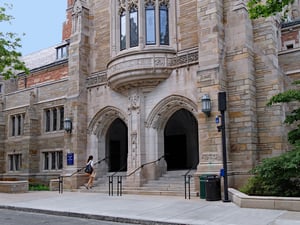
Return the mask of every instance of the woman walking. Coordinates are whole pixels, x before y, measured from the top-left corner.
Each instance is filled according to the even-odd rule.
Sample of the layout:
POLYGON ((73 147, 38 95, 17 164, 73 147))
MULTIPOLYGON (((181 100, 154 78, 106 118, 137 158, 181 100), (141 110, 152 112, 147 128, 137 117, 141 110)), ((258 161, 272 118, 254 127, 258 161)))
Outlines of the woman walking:
POLYGON ((88 158, 86 166, 90 165, 92 169, 92 171, 88 173, 89 177, 88 183, 87 183, 86 187, 87 189, 91 189, 93 186, 93 184, 96 174, 94 167, 93 157, 91 154, 88 158))

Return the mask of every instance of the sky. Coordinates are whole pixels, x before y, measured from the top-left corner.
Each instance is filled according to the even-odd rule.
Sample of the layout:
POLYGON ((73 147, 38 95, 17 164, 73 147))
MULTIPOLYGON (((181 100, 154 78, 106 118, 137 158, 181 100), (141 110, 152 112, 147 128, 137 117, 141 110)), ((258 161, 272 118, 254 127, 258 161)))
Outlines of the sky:
POLYGON ((0 0, 0 6, 2 7, 4 3, 12 4, 12 9, 6 9, 6 14, 14 17, 10 24, 3 22, 2 21, 0 25, 1 32, 10 32, 17 33, 21 40, 22 47, 18 51, 22 53, 23 56, 61 43, 62 39, 62 27, 63 23, 66 19, 67 0, 0 0), (25 32, 25 36, 21 35, 25 32))

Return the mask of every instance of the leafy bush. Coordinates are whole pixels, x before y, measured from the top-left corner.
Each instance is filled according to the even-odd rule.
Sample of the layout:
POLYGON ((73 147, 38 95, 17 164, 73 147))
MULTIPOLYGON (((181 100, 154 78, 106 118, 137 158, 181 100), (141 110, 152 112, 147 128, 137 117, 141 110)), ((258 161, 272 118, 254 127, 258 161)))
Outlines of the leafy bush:
POLYGON ((294 150, 283 154, 277 157, 270 158, 263 160, 261 165, 256 166, 251 172, 255 175, 249 179, 247 184, 240 189, 243 192, 250 195, 271 196, 294 197, 300 197, 300 149, 299 147, 294 150))
POLYGON ((29 186, 29 190, 32 191, 48 191, 50 190, 49 187, 41 184, 30 184, 29 186))

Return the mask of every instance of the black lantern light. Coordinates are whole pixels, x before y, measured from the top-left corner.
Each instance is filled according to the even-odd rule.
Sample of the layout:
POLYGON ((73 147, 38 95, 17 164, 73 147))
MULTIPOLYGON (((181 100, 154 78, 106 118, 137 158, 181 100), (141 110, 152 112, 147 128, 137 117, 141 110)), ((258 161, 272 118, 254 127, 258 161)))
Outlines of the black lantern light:
POLYGON ((70 118, 65 118, 64 123, 64 129, 67 133, 71 133, 72 131, 72 122, 70 118))
POLYGON ((202 97, 202 112, 206 114, 209 118, 211 111, 211 100, 208 94, 204 94, 202 97))

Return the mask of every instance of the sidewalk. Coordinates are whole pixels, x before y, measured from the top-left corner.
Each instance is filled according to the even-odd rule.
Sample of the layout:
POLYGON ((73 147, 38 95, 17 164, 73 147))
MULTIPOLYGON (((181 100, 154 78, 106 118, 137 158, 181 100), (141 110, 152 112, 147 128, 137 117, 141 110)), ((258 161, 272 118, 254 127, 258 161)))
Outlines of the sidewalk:
POLYGON ((233 203, 224 203, 221 201, 207 201, 203 199, 195 198, 187 200, 182 197, 152 196, 140 195, 107 196, 107 194, 93 193, 67 192, 60 194, 57 192, 29 192, 20 194, 12 194, 0 193, 0 208, 4 208, 18 210, 59 215, 89 218, 137 224, 172 224, 223 225, 300 225, 300 212, 295 212, 280 210, 254 209, 240 208, 233 203))

